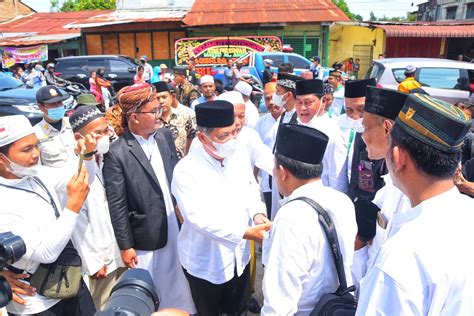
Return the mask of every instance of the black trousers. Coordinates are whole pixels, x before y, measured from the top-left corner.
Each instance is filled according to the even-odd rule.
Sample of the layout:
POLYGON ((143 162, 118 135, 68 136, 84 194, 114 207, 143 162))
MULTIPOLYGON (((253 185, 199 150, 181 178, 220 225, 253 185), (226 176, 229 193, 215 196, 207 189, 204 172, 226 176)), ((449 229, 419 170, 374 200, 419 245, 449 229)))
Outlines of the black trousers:
POLYGON ((269 192, 263 192, 264 201, 266 206, 267 216, 270 220, 271 216, 272 198, 272 193, 271 191, 269 192))
POLYGON ((234 271, 234 278, 223 284, 214 284, 203 279, 198 278, 191 275, 184 269, 183 269, 190 286, 191 293, 199 316, 218 316, 224 313, 228 315, 239 315, 245 313, 251 298, 250 279, 250 264, 248 264, 239 278, 234 271))
MULTIPOLYGON (((67 299, 62 300, 50 308, 42 312, 33 315, 40 316, 93 316, 96 311, 93 300, 89 291, 86 285, 82 279, 81 284, 79 289, 78 296, 67 299)), ((15 314, 8 313, 11 316, 15 316, 15 314)))

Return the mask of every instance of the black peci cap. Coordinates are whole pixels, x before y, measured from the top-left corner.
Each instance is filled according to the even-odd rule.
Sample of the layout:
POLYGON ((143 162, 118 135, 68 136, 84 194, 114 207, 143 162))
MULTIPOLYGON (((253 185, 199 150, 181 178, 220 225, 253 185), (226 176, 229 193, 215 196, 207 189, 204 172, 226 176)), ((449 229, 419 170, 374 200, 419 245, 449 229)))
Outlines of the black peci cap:
POLYGON ((384 117, 392 120, 396 119, 406 100, 409 95, 395 90, 380 88, 371 86, 367 86, 365 103, 364 110, 366 112, 384 117))
POLYGON ((325 94, 324 89, 324 84, 322 80, 317 79, 313 79, 311 80, 302 80, 297 82, 296 85, 296 89, 295 94, 298 96, 303 95, 314 94, 321 95, 325 94))
POLYGON ((376 86, 376 82, 375 78, 370 78, 372 79, 350 80, 346 81, 345 86, 345 88, 344 97, 349 98, 356 98, 365 97, 366 93, 366 87, 369 86, 376 86))
POLYGON ((197 105, 195 109, 196 115, 196 122, 197 126, 209 128, 218 128, 231 126, 234 122, 234 107, 231 102, 226 101, 218 100, 216 101, 211 101, 202 103, 197 105))

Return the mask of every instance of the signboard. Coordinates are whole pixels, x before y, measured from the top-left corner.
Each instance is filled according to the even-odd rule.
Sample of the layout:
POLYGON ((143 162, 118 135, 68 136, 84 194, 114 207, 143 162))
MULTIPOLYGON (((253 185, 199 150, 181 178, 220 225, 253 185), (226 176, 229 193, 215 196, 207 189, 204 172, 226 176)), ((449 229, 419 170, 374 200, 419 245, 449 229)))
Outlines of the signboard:
POLYGON ((190 38, 184 38, 180 39, 175 42, 175 61, 177 65, 185 65, 187 60, 193 58, 197 67, 222 65, 227 63, 227 58, 238 58, 243 56, 250 52, 278 51, 282 51, 282 42, 277 36, 243 36, 241 37, 212 37, 190 38))
POLYGON ((12 66, 16 63, 26 63, 32 61, 40 62, 41 61, 48 61, 48 48, 46 44, 42 45, 33 46, 25 47, 3 47, 2 63, 6 69, 12 66))

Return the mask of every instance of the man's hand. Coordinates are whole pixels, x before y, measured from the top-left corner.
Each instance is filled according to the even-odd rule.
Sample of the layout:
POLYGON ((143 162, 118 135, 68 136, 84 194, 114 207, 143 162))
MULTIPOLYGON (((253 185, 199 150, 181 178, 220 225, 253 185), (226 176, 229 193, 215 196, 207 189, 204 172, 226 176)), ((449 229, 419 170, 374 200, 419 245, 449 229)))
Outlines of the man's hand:
MULTIPOLYGON (((74 134, 77 142, 76 144, 75 151, 76 155, 79 155, 82 151, 86 154, 90 153, 96 150, 97 142, 98 138, 99 138, 97 134, 93 132, 92 132, 83 137, 78 133, 74 134)), ((90 160, 94 158, 92 157, 94 156, 85 158, 86 160, 90 160)))
POLYGON ((264 223, 266 224, 262 224, 254 226, 246 230, 246 231, 243 237, 245 239, 254 241, 260 243, 262 243, 263 237, 265 233, 271 229, 271 223, 264 223))
POLYGON ((107 276, 107 268, 105 264, 102 268, 93 275, 91 277, 94 279, 99 279, 106 278, 107 276))
POLYGON ((455 179, 455 184, 458 188, 460 192, 464 193, 470 196, 474 196, 474 182, 471 182, 465 179, 461 172, 459 174, 456 180, 455 179))
POLYGON ((272 223, 271 222, 267 217, 266 214, 260 213, 259 213, 255 215, 253 219, 254 223, 257 225, 268 223, 272 223))
POLYGON ((124 263, 128 268, 135 268, 138 263, 138 258, 135 249, 131 248, 129 248, 129 249, 121 251, 121 256, 124 263))
POLYGON ((89 184, 89 175, 85 167, 82 167, 80 172, 78 175, 74 175, 72 179, 69 182, 67 186, 67 202, 66 207, 75 213, 79 213, 80 210, 83 204, 86 199, 90 189, 89 184))
POLYGON ((14 302, 24 305, 26 304, 26 301, 21 298, 18 294, 33 296, 36 294, 36 289, 33 287, 19 280, 20 279, 28 278, 31 275, 25 274, 16 274, 8 270, 4 270, 0 272, 1 276, 5 277, 13 293, 12 298, 14 302))

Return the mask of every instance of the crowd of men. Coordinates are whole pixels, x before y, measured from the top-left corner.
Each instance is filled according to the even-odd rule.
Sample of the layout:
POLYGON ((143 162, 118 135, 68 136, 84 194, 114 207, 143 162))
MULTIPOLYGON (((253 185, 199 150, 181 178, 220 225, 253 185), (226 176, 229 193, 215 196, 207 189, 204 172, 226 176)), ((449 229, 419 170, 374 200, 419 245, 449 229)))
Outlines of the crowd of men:
POLYGON ((281 70, 273 83, 269 76, 263 92, 267 113, 261 116, 251 100, 252 86, 235 73, 219 94, 213 76, 201 76, 198 89, 189 80, 189 67, 175 67, 173 83, 162 80, 152 84, 138 83, 119 90, 116 104, 103 114, 94 95, 81 95, 75 112, 67 118, 62 102, 69 96, 52 84, 38 89, 37 102, 44 119, 33 127, 25 116, 0 117, 0 232, 12 231, 25 241, 27 254, 2 272, 13 290, 13 299, 7 306, 8 315, 91 315, 105 307, 113 286, 126 269, 143 268, 150 272, 162 308, 176 315, 243 315, 250 308, 255 284, 256 252, 262 243, 262 262, 264 269, 262 315, 309 315, 323 295, 336 292, 342 282, 356 286, 357 315, 469 315, 474 313, 474 276, 470 271, 474 263, 474 256, 464 249, 474 237, 470 226, 474 219, 472 194, 473 162, 470 154, 471 104, 461 103, 458 107, 420 92, 415 85, 404 84, 405 92, 378 88, 374 79, 344 81, 339 71, 331 71, 327 84, 318 79, 306 79, 281 70), (38 272, 56 265, 71 266, 71 253, 80 257, 81 277, 70 296, 53 295, 37 282, 38 272), (336 263, 317 209, 325 211, 336 232, 342 272, 336 263))

